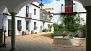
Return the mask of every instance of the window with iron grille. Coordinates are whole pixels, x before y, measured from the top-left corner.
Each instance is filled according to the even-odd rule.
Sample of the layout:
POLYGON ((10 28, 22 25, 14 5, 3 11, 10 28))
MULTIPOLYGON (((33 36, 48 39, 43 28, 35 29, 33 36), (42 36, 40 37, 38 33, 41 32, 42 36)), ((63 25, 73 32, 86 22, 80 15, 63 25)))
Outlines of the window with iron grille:
POLYGON ((36 15, 36 9, 34 9, 34 15, 36 15))
POLYGON ((17 28, 20 32, 22 27, 21 24, 21 20, 17 20, 17 28))
POLYGON ((34 30, 36 30, 37 29, 36 24, 36 22, 34 22, 34 30))
POLYGON ((26 6, 26 17, 29 17, 29 6, 26 6))

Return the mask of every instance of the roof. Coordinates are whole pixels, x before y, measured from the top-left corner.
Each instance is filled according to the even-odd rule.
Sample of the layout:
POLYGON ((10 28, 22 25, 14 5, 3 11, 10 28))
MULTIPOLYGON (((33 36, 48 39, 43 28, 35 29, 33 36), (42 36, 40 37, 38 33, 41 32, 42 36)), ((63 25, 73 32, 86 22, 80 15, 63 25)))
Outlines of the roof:
POLYGON ((29 3, 32 5, 38 8, 40 8, 40 7, 32 3, 29 3))
POLYGON ((53 8, 53 5, 49 4, 44 4, 43 9, 48 8, 53 8))

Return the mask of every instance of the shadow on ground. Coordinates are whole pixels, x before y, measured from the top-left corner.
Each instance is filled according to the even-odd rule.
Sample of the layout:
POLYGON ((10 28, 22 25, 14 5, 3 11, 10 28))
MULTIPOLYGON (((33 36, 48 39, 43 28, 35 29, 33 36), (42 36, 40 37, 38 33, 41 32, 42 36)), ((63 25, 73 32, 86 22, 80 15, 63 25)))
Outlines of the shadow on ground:
POLYGON ((40 36, 42 36, 46 37, 51 38, 51 34, 53 33, 48 33, 50 34, 44 34, 40 36))

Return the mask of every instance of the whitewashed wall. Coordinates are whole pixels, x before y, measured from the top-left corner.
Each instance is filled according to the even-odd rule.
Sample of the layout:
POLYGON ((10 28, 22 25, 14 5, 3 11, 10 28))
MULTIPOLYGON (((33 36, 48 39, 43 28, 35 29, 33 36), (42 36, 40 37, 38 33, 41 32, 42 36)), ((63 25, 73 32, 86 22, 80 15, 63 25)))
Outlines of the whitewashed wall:
MULTIPOLYGON (((26 22, 25 18, 19 18, 21 17, 25 17, 26 15, 26 6, 22 7, 18 14, 15 16, 21 16, 19 17, 15 17, 15 28, 16 32, 14 32, 18 35, 22 33, 18 31, 17 26, 17 20, 21 20, 22 30, 20 31, 26 31, 26 22)), ((5 19, 7 19, 3 22, 6 23, 3 25, 6 25, 6 31, 7 29, 6 36, 8 36, 8 29, 11 29, 11 23, 9 21, 9 27, 8 24, 8 19, 11 20, 11 16, 6 16, 5 19)), ((29 13, 31 13, 35 12, 34 11, 33 7, 34 8, 37 10, 37 15, 35 16, 33 16, 33 13, 32 15, 34 19, 34 17, 37 19, 39 19, 39 13, 38 15, 39 11, 38 9, 40 9, 30 4, 28 5, 30 5, 29 9, 30 9, 29 13)), ((8 9, 6 7, 3 12, 4 13, 8 13, 8 9)), ((0 19, 0 24, 2 24, 2 19, 0 19)), ((2 25, 0 25, 0 28, 2 28, 2 25)), ((1 18, 4 16, 0 15, 1 18)), ((30 29, 31 32, 31 27, 30 29)), ((31 22, 30 25, 31 26, 31 22)), ((39 24, 39 23, 38 22, 38 24, 39 24)))
POLYGON ((58 24, 62 23, 62 19, 61 21, 62 17, 59 15, 54 15, 52 19, 54 23, 58 23, 58 24))
MULTIPOLYGON (((30 20, 29 22, 31 23, 29 23, 29 29, 30 29, 30 32, 29 33, 31 33, 32 30, 34 30, 34 22, 36 22, 37 25, 36 26, 37 26, 37 30, 36 30, 37 32, 41 32, 40 26, 42 25, 43 26, 42 22, 41 21, 37 21, 40 20, 40 9, 37 7, 30 4, 28 4, 30 7, 29 7, 29 13, 31 13, 31 17, 32 19, 38 19, 38 20, 30 20), (34 9, 36 9, 36 15, 34 15, 34 9)), ((26 6, 22 7, 21 10, 19 12, 16 16, 20 16, 20 17, 15 17, 15 33, 16 33, 16 35, 20 35, 22 33, 22 31, 26 31, 26 19, 25 18, 20 18, 20 17, 25 17, 26 16, 26 6), (17 20, 21 20, 22 29, 21 29, 21 32, 18 31, 18 29, 17 29, 17 20)), ((9 22, 9 26, 8 26, 8 20, 11 20, 12 19, 11 16, 6 16, 5 18, 7 19, 5 20, 6 30, 7 30, 7 32, 6 32, 6 36, 8 36, 8 29, 11 29, 11 23, 9 22)), ((8 13, 8 9, 4 9, 3 13, 8 13)), ((45 28, 49 28, 46 25, 45 28)), ((0 21, 0 24, 2 24, 2 22, 0 21)), ((0 25, 0 28, 2 28, 2 26, 0 25)), ((2 15, 0 15, 0 17, 2 17, 2 15)), ((1 21, 2 19, 0 19, 1 21)), ((47 25, 47 24, 46 24, 47 25)))
MULTIPOLYGON (((60 5, 65 3, 65 0, 59 0, 61 1, 52 0, 54 1, 50 4, 52 4, 54 8, 53 13, 61 13, 61 11, 64 12, 64 7, 61 7, 62 6, 60 5), (60 9, 62 8, 62 10, 60 9)), ((86 11, 82 4, 78 2, 74 1, 72 2, 75 3, 76 3, 76 7, 72 6, 74 7, 74 12, 86 12, 86 11)), ((59 24, 61 23, 61 16, 59 15, 55 15, 54 14, 53 19, 54 24, 55 22, 59 24)), ((84 13, 80 14, 81 17, 85 19, 86 22, 86 13, 82 14, 84 13)))

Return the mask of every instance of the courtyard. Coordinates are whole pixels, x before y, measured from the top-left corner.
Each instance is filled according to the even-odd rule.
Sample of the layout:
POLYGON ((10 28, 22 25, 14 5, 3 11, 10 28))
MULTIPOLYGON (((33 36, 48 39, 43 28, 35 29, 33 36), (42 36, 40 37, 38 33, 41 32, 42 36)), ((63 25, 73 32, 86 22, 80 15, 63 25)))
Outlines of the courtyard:
MULTIPOLYGON (((21 36, 20 34, 20 36, 16 36, 16 51, 86 51, 86 48, 81 46, 75 46, 61 45, 55 45, 53 44, 53 40, 50 35, 52 33, 39 33, 37 34, 33 34, 21 36)), ((7 47, 5 48, 0 48, 0 51, 9 51, 9 50, 11 47, 11 38, 9 37, 7 37, 6 41, 7 47)))

